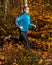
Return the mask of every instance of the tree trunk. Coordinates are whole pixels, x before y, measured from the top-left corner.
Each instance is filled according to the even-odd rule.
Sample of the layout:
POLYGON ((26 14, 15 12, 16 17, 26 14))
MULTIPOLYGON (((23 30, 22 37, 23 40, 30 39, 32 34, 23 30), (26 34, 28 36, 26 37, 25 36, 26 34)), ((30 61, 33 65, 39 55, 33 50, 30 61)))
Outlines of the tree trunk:
POLYGON ((24 0, 25 6, 29 6, 27 4, 27 0, 24 0))
POLYGON ((5 13, 6 17, 7 15, 8 11, 7 13, 8 9, 8 0, 5 0, 5 13))
POLYGON ((21 1, 20 7, 21 5, 20 9, 22 13, 23 11, 23 0, 19 0, 21 1))

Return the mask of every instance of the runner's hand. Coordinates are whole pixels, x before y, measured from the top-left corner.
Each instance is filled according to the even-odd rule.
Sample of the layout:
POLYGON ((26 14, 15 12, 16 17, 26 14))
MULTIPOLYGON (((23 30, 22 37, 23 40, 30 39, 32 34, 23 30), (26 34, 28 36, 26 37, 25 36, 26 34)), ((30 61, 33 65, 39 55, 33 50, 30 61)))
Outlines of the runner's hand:
POLYGON ((35 30, 36 26, 36 24, 34 27, 35 30))
POLYGON ((23 29, 23 27, 21 26, 18 28, 23 29))

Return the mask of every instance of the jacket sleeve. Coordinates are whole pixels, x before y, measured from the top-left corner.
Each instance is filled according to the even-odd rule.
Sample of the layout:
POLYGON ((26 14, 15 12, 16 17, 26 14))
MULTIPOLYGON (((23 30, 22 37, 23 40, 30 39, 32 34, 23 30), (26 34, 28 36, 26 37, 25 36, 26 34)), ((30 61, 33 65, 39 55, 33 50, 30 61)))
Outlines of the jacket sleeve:
POLYGON ((35 25, 31 23, 30 18, 29 16, 28 21, 28 23, 29 27, 33 28, 35 25))
POLYGON ((20 23, 19 25, 21 18, 22 20, 22 16, 18 16, 20 17, 16 17, 15 23, 17 27, 20 27, 20 23))

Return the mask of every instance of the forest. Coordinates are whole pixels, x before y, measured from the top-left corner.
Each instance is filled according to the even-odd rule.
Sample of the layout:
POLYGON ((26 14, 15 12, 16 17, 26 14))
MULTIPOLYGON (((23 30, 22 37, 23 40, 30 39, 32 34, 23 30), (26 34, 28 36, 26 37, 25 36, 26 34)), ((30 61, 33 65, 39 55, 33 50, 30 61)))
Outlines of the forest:
POLYGON ((52 0, 0 0, 0 65, 52 65, 52 0), (25 44, 27 43, 25 42, 21 42, 23 43, 19 44, 20 41, 18 41, 19 37, 19 33, 18 29, 15 24, 15 20, 17 16, 18 17, 23 11, 23 6, 25 6, 28 5, 30 9, 30 13, 29 14, 31 17, 31 22, 36 25, 36 28, 34 29, 29 29, 28 34, 28 38, 31 43, 30 42, 31 48, 32 49, 26 49, 24 45, 25 44))

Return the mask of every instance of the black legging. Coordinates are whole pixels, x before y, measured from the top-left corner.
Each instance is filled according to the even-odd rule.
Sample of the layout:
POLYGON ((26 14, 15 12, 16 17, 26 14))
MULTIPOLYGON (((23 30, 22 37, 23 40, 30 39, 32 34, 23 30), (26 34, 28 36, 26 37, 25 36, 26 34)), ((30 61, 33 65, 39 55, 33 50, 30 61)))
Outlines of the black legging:
POLYGON ((25 41, 26 43, 26 47, 29 48, 30 48, 30 43, 28 39, 28 35, 27 32, 18 31, 20 32, 20 36, 19 40, 22 42, 25 41))

